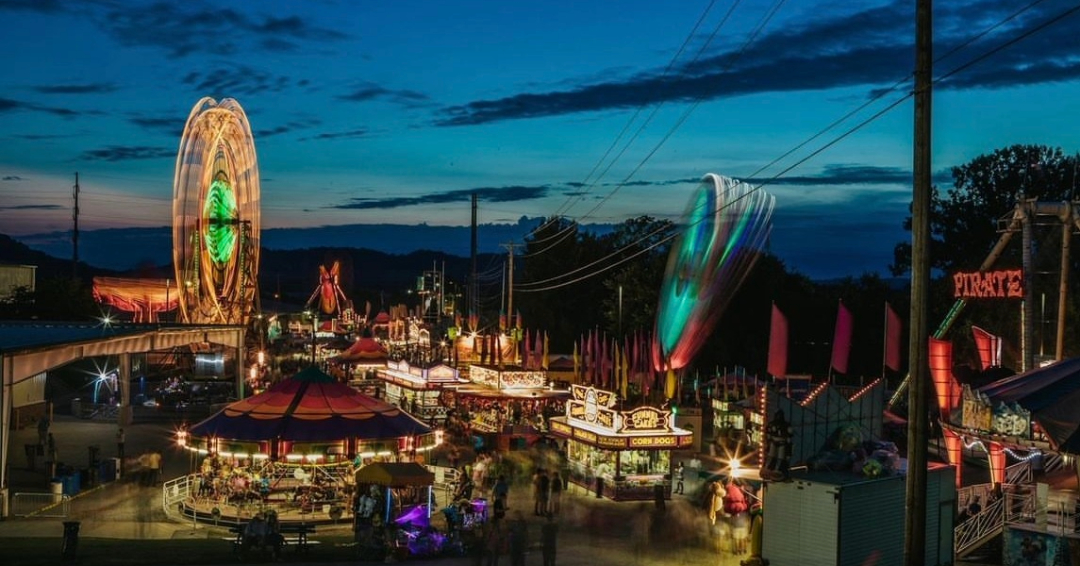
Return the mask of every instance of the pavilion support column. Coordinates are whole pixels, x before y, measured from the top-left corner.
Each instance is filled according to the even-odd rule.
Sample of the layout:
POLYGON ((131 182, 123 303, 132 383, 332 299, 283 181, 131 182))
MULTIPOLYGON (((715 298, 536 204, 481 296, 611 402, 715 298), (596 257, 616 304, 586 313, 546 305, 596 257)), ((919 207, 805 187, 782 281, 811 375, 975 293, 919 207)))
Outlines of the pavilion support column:
POLYGON ((237 399, 245 399, 245 368, 244 357, 245 353, 244 348, 244 331, 242 327, 238 327, 236 331, 237 332, 236 341, 236 393, 237 399))
POLYGON ((14 358, 8 354, 7 356, 0 356, 0 518, 6 518, 9 513, 9 505, 8 468, 11 424, 10 419, 12 412, 12 390, 14 378, 14 358))
POLYGON ((133 409, 131 403, 131 354, 126 352, 119 355, 120 404, 119 408, 117 421, 119 426, 129 426, 133 421, 133 409))

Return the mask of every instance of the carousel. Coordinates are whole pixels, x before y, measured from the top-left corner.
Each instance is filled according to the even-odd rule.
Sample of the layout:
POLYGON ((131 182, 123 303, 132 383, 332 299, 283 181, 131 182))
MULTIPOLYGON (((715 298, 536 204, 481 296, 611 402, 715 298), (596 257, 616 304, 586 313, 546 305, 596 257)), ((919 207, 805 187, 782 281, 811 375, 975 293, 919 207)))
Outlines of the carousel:
POLYGON ((177 443, 191 452, 193 473, 188 477, 190 495, 182 502, 184 514, 197 519, 240 522, 267 508, 276 511, 281 520, 338 521, 352 514, 356 470, 371 463, 421 461, 422 454, 441 443, 441 431, 435 431, 399 408, 358 392, 312 366, 258 394, 235 403, 177 435, 177 443))

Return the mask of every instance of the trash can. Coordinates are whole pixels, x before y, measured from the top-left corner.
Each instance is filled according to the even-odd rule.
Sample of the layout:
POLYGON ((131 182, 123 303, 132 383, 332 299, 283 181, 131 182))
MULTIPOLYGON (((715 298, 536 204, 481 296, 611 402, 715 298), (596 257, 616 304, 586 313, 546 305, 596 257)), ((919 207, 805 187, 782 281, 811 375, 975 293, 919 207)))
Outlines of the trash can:
POLYGON ((50 491, 52 495, 52 503, 61 503, 64 490, 64 484, 61 478, 52 478, 50 485, 50 491))
POLYGON ((112 458, 108 458, 100 461, 98 468, 98 480, 103 484, 112 482, 116 480, 116 460, 112 458))
POLYGON ((602 498, 603 494, 604 482, 603 478, 597 475, 595 485, 595 498, 602 498))
POLYGON ((94 467, 98 464, 100 451, 100 445, 88 445, 88 467, 94 467))
POLYGON ((78 542, 78 538, 80 526, 80 522, 76 521, 67 521, 62 523, 64 528, 63 534, 62 551, 62 558, 65 560, 74 560, 76 557, 78 542))

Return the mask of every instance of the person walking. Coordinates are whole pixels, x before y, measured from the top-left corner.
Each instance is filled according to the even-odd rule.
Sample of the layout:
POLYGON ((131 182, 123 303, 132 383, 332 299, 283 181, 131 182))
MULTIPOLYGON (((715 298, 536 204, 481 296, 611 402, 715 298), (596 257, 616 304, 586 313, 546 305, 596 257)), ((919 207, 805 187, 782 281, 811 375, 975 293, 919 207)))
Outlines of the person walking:
POLYGON ((511 562, 511 566, 525 566, 525 552, 528 544, 527 535, 527 525, 521 512, 517 511, 514 519, 511 523, 509 531, 509 542, 511 562))
POLYGON ((507 509, 509 485, 504 475, 500 474, 493 488, 494 504, 494 518, 497 520, 502 519, 507 509))
POLYGON ((537 498, 537 504, 536 515, 543 516, 548 514, 548 502, 550 494, 550 480, 545 470, 540 470, 538 479, 537 498))
MULTIPOLYGON (((555 566, 558 529, 559 525, 555 522, 554 515, 550 514, 541 528, 542 556, 543 566, 555 566)), ((554 477, 559 478, 558 473, 554 477)))
POLYGON ((149 485, 154 486, 160 484, 161 474, 161 469, 162 455, 156 451, 150 453, 147 458, 148 474, 148 481, 149 485))
POLYGON ((125 451, 125 434, 124 430, 121 426, 117 431, 116 435, 117 449, 117 457, 119 461, 119 466, 121 475, 123 474, 125 451))
POLYGON ((37 424, 38 428, 38 444, 41 446, 45 446, 48 440, 50 424, 50 420, 47 414, 39 419, 37 424))
POLYGON ((555 471, 552 475, 550 487, 549 516, 559 515, 561 509, 561 500, 563 492, 565 489, 565 483, 558 471, 555 471))
POLYGON ((676 487, 674 493, 679 494, 684 494, 684 490, 685 468, 683 462, 679 462, 675 470, 676 487))

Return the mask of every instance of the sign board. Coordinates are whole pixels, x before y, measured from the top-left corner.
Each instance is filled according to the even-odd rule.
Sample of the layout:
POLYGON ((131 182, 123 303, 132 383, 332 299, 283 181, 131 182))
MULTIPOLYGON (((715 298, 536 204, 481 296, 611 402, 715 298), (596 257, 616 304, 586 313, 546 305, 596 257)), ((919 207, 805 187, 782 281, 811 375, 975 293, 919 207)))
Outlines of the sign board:
POLYGON ((954 292, 954 299, 1002 299, 1023 298, 1023 272, 1019 269, 1005 270, 970 272, 958 272, 953 274, 954 292))

